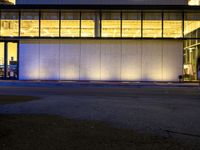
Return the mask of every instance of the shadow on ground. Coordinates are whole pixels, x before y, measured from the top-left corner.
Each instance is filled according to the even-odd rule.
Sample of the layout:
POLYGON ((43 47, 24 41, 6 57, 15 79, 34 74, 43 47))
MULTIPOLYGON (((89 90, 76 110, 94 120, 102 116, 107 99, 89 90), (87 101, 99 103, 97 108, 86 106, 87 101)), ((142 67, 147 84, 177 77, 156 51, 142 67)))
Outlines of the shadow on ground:
POLYGON ((0 144, 1 150, 34 150, 38 149, 45 150, 57 150, 55 149, 64 150, 128 150, 138 149, 143 150, 180 150, 189 150, 194 149, 194 146, 185 144, 181 142, 174 138, 169 138, 147 134, 140 134, 128 129, 120 129, 114 128, 106 124, 93 121, 77 121, 66 119, 62 117, 58 116, 40 115, 0 115, 0 144))
POLYGON ((0 95, 0 105, 9 104, 11 104, 15 103, 24 102, 36 100, 41 99, 39 97, 35 96, 30 96, 16 95, 0 95))

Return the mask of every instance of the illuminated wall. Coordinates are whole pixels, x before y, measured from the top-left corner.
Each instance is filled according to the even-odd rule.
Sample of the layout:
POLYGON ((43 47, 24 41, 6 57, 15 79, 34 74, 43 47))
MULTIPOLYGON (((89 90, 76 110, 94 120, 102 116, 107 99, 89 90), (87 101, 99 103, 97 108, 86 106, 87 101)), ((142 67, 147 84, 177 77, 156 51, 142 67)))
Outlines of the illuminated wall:
POLYGON ((181 40, 109 40, 88 40, 81 40, 22 40, 20 44, 19 75, 21 80, 72 80, 102 80, 113 81, 111 80, 120 81, 177 81, 178 75, 182 74, 182 59, 183 45, 181 40))

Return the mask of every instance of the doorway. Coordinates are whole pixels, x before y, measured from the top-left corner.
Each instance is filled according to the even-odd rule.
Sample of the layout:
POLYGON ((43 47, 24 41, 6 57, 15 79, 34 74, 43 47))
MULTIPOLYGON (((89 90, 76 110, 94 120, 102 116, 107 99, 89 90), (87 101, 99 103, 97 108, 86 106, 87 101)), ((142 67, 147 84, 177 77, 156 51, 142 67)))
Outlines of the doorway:
POLYGON ((18 42, 14 42, 5 41, 1 42, 0 43, 0 79, 7 79, 14 80, 18 79, 18 42))

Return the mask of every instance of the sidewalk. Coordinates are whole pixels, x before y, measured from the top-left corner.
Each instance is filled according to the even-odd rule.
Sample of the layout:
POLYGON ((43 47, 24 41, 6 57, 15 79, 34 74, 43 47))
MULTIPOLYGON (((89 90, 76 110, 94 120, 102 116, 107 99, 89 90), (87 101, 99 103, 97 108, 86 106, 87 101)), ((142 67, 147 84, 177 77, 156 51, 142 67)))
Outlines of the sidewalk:
POLYGON ((199 87, 199 83, 195 82, 181 82, 183 83, 175 82, 132 82, 134 81, 128 82, 122 82, 112 81, 114 82, 108 81, 28 81, 10 80, 4 80, 0 81, 0 86, 10 86, 29 87, 34 87, 32 86, 39 87, 75 87, 79 86, 88 87, 144 87, 185 87, 192 87, 194 88, 199 87))

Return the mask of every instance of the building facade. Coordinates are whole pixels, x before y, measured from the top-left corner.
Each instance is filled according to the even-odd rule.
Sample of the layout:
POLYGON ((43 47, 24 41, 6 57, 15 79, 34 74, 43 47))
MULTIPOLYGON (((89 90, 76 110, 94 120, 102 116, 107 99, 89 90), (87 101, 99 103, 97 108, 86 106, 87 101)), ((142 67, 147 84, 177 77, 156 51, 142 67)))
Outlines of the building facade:
POLYGON ((7 79, 32 80, 86 80, 109 81, 178 81, 178 76, 182 75, 186 81, 197 80, 198 60, 200 54, 199 50, 200 36, 200 6, 188 6, 186 1, 181 0, 173 1, 167 3, 163 0, 140 1, 136 0, 131 1, 125 0, 121 6, 121 1, 115 1, 114 5, 110 0, 103 6, 104 0, 90 1, 83 0, 69 1, 47 1, 43 0, 31 2, 33 1, 18 0, 15 5, 0 5, 0 22, 0 79, 7 79))

